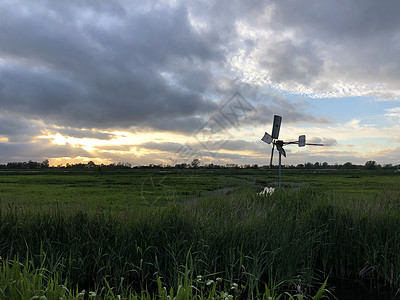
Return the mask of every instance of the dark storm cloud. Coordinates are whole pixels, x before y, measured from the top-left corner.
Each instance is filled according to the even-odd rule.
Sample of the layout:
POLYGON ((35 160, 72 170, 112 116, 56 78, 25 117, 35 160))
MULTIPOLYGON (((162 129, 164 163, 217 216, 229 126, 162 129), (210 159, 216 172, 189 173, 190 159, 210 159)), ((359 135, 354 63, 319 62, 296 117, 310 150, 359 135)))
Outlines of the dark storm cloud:
POLYGON ((30 160, 39 162, 49 158, 58 157, 75 157, 79 156, 86 157, 93 157, 93 155, 82 149, 73 147, 70 145, 64 145, 64 146, 52 144, 47 140, 39 140, 38 142, 34 142, 26 143, 23 142, 19 143, 0 143, 0 163, 4 163, 16 161, 26 161, 30 160))
MULTIPOLYGON (((132 2, 124 5, 117 1, 108 3, 71 1, 67 2, 49 1, 38 3, 25 2, 18 7, 7 1, 0 4, 0 26, 6 30, 0 31, 0 79, 0 104, 3 110, 42 120, 49 124, 87 128, 128 128, 132 126, 189 133, 199 128, 205 120, 205 116, 219 109, 215 99, 227 97, 238 88, 236 81, 225 75, 229 68, 226 64, 228 58, 244 45, 250 52, 260 46, 260 42, 249 37, 242 41, 238 37, 237 22, 241 21, 263 26, 263 14, 268 7, 264 2, 218 1, 208 3, 184 2, 173 5, 150 2, 132 2)), ((300 81, 306 84, 319 74, 322 63, 314 54, 314 50, 303 45, 295 45, 289 41, 283 41, 270 47, 259 64, 269 69, 276 81, 300 81)), ((283 3, 277 16, 282 24, 284 13, 289 14, 283 3)))
POLYGON ((36 135, 41 134, 41 126, 43 125, 37 122, 26 119, 21 118, 14 115, 0 115, 0 135, 8 138, 9 142, 26 142, 31 140, 36 135))
MULTIPOLYGON (((0 26, 7 29, 0 32, 0 54, 4 61, 0 69, 1 83, 0 90, 0 105, 6 110, 40 118, 57 124, 66 125, 73 123, 77 126, 96 128, 143 126, 153 127, 153 123, 176 118, 192 117, 215 110, 216 105, 201 94, 212 77, 209 63, 223 58, 223 51, 216 42, 217 36, 194 32, 187 17, 187 10, 184 6, 155 8, 140 11, 140 5, 136 8, 125 9, 117 6, 83 5, 73 2, 68 5, 49 2, 42 5, 24 3, 24 9, 3 2, 0 26)), ((168 130, 168 122, 164 122, 164 129, 168 130)))

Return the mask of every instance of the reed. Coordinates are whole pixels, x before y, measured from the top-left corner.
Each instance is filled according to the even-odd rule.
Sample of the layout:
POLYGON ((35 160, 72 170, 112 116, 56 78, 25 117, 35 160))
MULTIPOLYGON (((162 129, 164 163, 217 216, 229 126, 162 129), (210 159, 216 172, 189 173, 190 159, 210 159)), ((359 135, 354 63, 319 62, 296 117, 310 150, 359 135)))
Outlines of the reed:
POLYGON ((127 295, 131 297, 151 297, 155 293, 166 295, 184 293, 196 293, 202 297, 221 295, 231 290, 231 284, 237 283, 241 297, 256 298, 274 290, 276 295, 316 295, 326 278, 339 278, 366 279, 379 285, 387 284, 395 288, 400 287, 400 218, 399 207, 396 196, 381 194, 373 200, 364 201, 341 194, 329 194, 307 188, 294 191, 278 192, 268 196, 259 196, 250 189, 237 190, 233 193, 216 197, 207 197, 180 203, 173 202, 164 207, 133 207, 129 210, 116 212, 99 210, 93 212, 78 208, 66 211, 62 206, 39 212, 2 207, 0 215, 0 254, 3 260, 11 260, 16 257, 28 263, 34 271, 45 265, 47 274, 55 274, 53 279, 74 291, 95 291, 100 294, 127 295), (204 279, 200 286, 199 276, 204 279))

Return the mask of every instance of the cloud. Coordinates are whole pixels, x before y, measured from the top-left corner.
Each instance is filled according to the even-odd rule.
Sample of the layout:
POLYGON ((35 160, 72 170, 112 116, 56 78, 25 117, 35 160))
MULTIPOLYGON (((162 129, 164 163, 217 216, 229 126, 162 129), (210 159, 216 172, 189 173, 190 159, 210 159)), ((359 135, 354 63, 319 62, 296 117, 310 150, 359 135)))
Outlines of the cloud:
POLYGON ((43 124, 40 122, 19 117, 15 115, 11 114, 0 114, 0 136, 6 136, 9 142, 27 142, 31 141, 35 136, 40 134, 42 129, 43 124))
POLYGON ((176 126, 171 124, 170 119, 188 119, 187 123, 193 123, 193 118, 215 110, 217 105, 201 93, 213 78, 209 65, 222 57, 221 50, 213 46, 213 37, 193 31, 187 16, 187 10, 184 6, 155 8, 148 10, 128 10, 118 6, 86 5, 73 2, 69 5, 61 5, 50 2, 35 6, 25 3, 25 13, 12 9, 7 2, 2 5, 3 11, 0 23, 10 29, 0 32, 1 79, 0 102, 4 110, 42 119, 58 125, 67 126, 73 123, 77 126, 89 128, 100 128, 140 126, 159 129, 162 122, 165 130, 176 130, 176 126))
POLYGON ((52 134, 54 135, 58 133, 64 136, 76 138, 89 138, 103 140, 110 140, 114 138, 116 134, 94 130, 87 129, 83 128, 63 127, 58 127, 60 126, 54 127, 48 126, 46 132, 48 134, 52 134))
POLYGON ((63 146, 52 144, 45 140, 40 140, 36 142, 3 143, 0 143, 0 162, 5 163, 15 161, 26 161, 30 160, 35 161, 42 161, 46 159, 50 159, 54 157, 75 157, 79 156, 84 157, 93 157, 93 155, 86 151, 81 148, 74 147, 70 145, 63 145, 63 146))
POLYGON ((385 116, 392 117, 400 117, 400 107, 393 107, 395 108, 386 109, 387 112, 389 112, 385 114, 385 116))
POLYGON ((265 42, 261 49, 257 50, 256 54, 260 67, 264 69, 268 69, 271 77, 275 82, 284 82, 289 86, 297 86, 298 84, 307 85, 311 84, 318 76, 322 71, 324 67, 324 61, 315 53, 315 49, 304 45, 297 45, 293 42, 289 40, 277 41, 275 43, 265 42))
POLYGON ((177 152, 178 150, 182 145, 178 143, 170 142, 163 142, 159 143, 155 142, 148 142, 146 143, 145 143, 138 145, 138 147, 148 149, 161 151, 170 152, 177 152))
POLYGON ((317 97, 340 97, 373 95, 379 99, 399 99, 400 91, 398 87, 400 79, 399 64, 400 35, 397 30, 400 24, 396 13, 400 7, 398 1, 390 1, 383 4, 372 0, 362 1, 356 0, 324 1, 308 0, 299 2, 294 0, 284 0, 282 1, 272 1, 260 8, 259 17, 266 11, 270 11, 267 18, 247 18, 240 25, 245 28, 243 35, 253 34, 253 47, 237 53, 231 61, 238 75, 248 82, 260 85, 268 84, 285 92, 304 94, 317 97))
MULTIPOLYGON (((66 144, 66 151, 55 145, 43 146, 43 142, 34 143, 38 135, 59 133, 64 136, 99 139, 106 141, 114 139, 113 131, 148 132, 169 132, 189 137, 196 133, 234 92, 239 91, 257 109, 240 120, 240 126, 248 130, 269 123, 275 113, 281 115, 286 123, 311 123, 322 127, 333 123, 330 117, 314 113, 311 103, 295 96, 326 97, 366 96, 384 100, 399 100, 400 66, 400 20, 397 15, 400 3, 391 0, 383 4, 373 0, 281 1, 180 1, 162 2, 156 1, 68 2, 42 1, 38 3, 22 2, 16 7, 14 2, 5 0, 0 5, 0 57, 0 137, 16 144, 3 147, 32 147, 37 144, 40 151, 56 156, 55 149, 63 155, 97 155, 109 159, 125 158, 124 154, 112 153, 113 149, 125 151, 137 142, 125 147, 99 146, 92 153, 78 153, 75 147, 66 144)), ((371 134, 380 130, 356 124, 339 131, 342 136, 351 131, 351 136, 371 134)), ((232 140, 226 147, 258 151, 256 143, 232 140)), ((142 149, 172 152, 173 143, 161 145, 143 142, 142 149)), ((336 140, 323 138, 339 128, 334 126, 318 133, 323 143, 336 145, 336 140)), ((394 108, 386 112, 386 117, 399 117, 399 112, 394 108)), ((232 130, 233 125, 225 122, 226 129, 232 130)), ((146 154, 134 158, 143 161, 146 154)))
POLYGON ((336 139, 332 138, 328 138, 312 137, 309 140, 308 138, 306 142, 313 143, 323 144, 325 146, 336 146, 338 144, 336 139))
POLYGON ((306 111, 307 104, 300 102, 291 102, 286 98, 282 96, 272 94, 264 97, 264 101, 269 103, 261 103, 256 105, 255 108, 256 113, 246 116, 246 119, 242 123, 246 124, 247 123, 255 125, 261 124, 265 124, 267 120, 273 120, 273 116, 276 114, 281 116, 285 123, 305 123, 328 124, 333 122, 329 118, 324 116, 316 117, 306 111))
POLYGON ((392 147, 388 148, 379 148, 369 152, 362 156, 367 160, 375 160, 379 163, 385 163, 392 162, 397 165, 400 160, 400 147, 392 147))

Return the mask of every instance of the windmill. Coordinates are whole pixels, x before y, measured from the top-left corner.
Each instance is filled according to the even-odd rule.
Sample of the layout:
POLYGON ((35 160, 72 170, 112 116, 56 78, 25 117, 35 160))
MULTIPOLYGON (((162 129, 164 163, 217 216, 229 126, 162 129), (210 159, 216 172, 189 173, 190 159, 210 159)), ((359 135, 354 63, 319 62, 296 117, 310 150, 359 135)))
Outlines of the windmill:
POLYGON ((286 142, 282 140, 278 140, 279 136, 279 133, 281 125, 282 117, 274 114, 274 118, 272 131, 272 135, 270 135, 266 132, 261 140, 268 144, 273 144, 270 160, 270 169, 272 166, 275 145, 279 153, 279 188, 281 188, 281 156, 286 157, 286 153, 283 147, 285 145, 292 144, 296 144, 300 147, 304 147, 306 145, 319 146, 323 146, 323 144, 310 143, 306 143, 306 135, 299 135, 298 141, 294 141, 286 142))

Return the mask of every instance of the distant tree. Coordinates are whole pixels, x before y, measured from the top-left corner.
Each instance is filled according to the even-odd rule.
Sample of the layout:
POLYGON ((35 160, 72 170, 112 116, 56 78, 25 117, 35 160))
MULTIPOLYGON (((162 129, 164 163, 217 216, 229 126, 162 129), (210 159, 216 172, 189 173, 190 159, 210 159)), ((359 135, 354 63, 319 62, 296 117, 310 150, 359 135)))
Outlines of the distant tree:
POLYGON ((396 168, 391 164, 385 164, 383 167, 383 169, 388 170, 392 170, 396 168))
POLYGON ((93 161, 89 161, 87 164, 87 167, 90 168, 94 168, 96 165, 93 161))
POLYGON ((365 164, 365 169, 368 170, 374 170, 378 168, 378 166, 376 162, 377 161, 367 161, 365 164))
POLYGON ((41 163, 40 168, 45 169, 49 167, 49 161, 50 160, 46 159, 41 163))
POLYGON ((192 168, 198 168, 200 164, 200 160, 196 158, 194 159, 193 160, 190 165, 191 165, 192 168))
POLYGON ((311 162, 307 162, 305 165, 305 168, 308 169, 312 169, 313 168, 313 164, 311 162))
POLYGON ((328 167, 329 166, 327 162, 323 162, 322 167, 322 168, 327 169, 328 167))
POLYGON ((29 160, 28 165, 27 163, 27 168, 30 169, 36 169, 36 164, 38 163, 31 161, 33 160, 29 160))
POLYGON ((357 167, 350 162, 346 162, 343 166, 344 169, 355 169, 353 168, 357 167))

